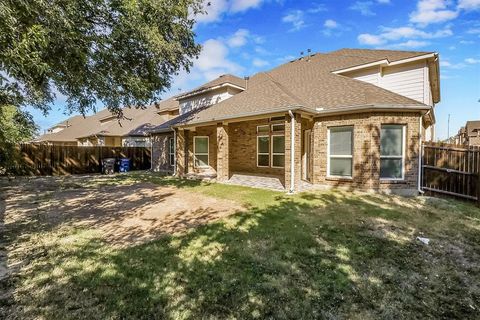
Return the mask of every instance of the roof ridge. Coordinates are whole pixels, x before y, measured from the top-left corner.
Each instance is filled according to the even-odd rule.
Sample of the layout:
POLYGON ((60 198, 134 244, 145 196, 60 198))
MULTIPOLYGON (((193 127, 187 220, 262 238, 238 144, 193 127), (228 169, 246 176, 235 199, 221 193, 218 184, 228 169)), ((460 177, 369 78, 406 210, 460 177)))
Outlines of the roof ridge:
POLYGON ((305 102, 297 96, 276 80, 273 76, 266 72, 261 72, 263 73, 281 90, 287 95, 294 100, 300 101, 301 105, 306 106, 305 102))

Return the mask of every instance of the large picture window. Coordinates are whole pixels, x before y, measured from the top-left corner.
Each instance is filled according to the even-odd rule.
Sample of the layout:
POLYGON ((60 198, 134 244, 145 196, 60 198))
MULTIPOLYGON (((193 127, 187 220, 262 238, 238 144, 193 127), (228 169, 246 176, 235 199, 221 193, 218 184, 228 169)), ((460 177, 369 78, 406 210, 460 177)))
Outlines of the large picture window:
POLYGON ((380 163, 380 178, 387 180, 404 180, 404 169, 405 147, 405 125, 381 125, 380 163))
POLYGON ((195 166, 200 168, 203 167, 208 167, 209 163, 209 140, 207 136, 195 136, 194 139, 194 148, 195 166))
POLYGON ((169 138, 169 162, 170 166, 174 166, 175 158, 175 153, 174 138, 169 138))
POLYGON ((328 171, 328 176, 333 177, 341 177, 350 178, 352 177, 353 159, 353 126, 345 126, 343 127, 333 127, 328 129, 328 159, 327 163, 328 171))
POLYGON ((257 166, 260 167, 268 167, 270 162, 270 152, 269 154, 270 137, 268 136, 257 136, 257 166))

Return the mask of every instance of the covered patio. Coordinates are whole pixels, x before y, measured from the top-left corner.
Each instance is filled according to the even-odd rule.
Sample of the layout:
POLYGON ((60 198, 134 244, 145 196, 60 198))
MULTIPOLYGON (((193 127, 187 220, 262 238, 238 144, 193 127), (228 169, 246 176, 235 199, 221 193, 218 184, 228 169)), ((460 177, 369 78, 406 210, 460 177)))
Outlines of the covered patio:
POLYGON ((311 137, 308 129, 309 119, 302 118, 300 113, 288 113, 285 112, 233 122, 223 122, 195 127, 191 126, 177 129, 176 166, 176 173, 189 178, 212 179, 225 183, 272 189, 285 191, 300 188, 302 180, 308 181, 311 175, 310 154, 311 137))

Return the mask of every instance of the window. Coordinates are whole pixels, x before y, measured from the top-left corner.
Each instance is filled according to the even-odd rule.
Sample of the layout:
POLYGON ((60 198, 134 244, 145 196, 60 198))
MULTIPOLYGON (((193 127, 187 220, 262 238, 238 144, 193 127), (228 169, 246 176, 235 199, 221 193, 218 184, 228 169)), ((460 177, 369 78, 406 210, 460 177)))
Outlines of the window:
POLYGON ((169 160, 170 166, 174 166, 175 160, 175 151, 174 138, 170 138, 169 141, 169 160))
POLYGON ((350 178, 352 177, 353 159, 353 127, 349 126, 347 127, 334 127, 328 129, 328 159, 327 163, 328 171, 328 176, 335 177, 343 177, 350 178))
POLYGON ((259 133, 268 134, 269 132, 269 125, 260 125, 262 126, 257 126, 257 133, 259 133))
POLYGON ((269 136, 257 136, 257 166, 260 167, 268 167, 270 162, 269 146, 270 138, 269 136))
POLYGON ((284 167, 285 157, 285 138, 282 134, 282 136, 278 135, 274 135, 273 137, 272 135, 272 167, 279 167, 283 168, 284 167))
POLYGON ((404 178, 405 132, 405 125, 382 125, 381 129, 380 160, 380 178, 387 180, 403 180, 404 178))
POLYGON ((272 132, 284 132, 285 130, 285 126, 282 122, 282 124, 272 124, 272 132))
POLYGON ((204 136, 195 136, 194 139, 194 154, 195 162, 194 160, 195 167, 208 167, 209 163, 209 141, 208 137, 204 136))

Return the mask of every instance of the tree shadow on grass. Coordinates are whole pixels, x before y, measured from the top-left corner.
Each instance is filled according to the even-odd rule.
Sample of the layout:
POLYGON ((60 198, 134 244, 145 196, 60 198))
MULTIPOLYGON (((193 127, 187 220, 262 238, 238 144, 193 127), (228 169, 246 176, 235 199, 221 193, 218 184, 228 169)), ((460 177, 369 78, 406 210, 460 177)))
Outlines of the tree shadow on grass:
POLYGON ((42 244, 46 254, 26 269, 18 284, 16 305, 9 315, 20 318, 85 318, 216 319, 237 318, 244 319, 387 318, 474 318, 478 313, 468 305, 479 308, 475 301, 480 297, 475 285, 465 288, 466 282, 473 281, 479 276, 478 269, 472 269, 473 273, 466 274, 455 261, 409 239, 404 240, 370 232, 377 222, 374 218, 368 223, 353 223, 360 205, 371 206, 361 201, 327 193, 302 196, 310 201, 282 198, 275 204, 263 209, 253 207, 224 220, 201 226, 184 235, 170 236, 134 247, 117 249, 106 246, 100 236, 82 228, 42 244), (339 223, 338 215, 343 215, 344 222, 339 223), (441 281, 435 274, 441 272, 441 281))

